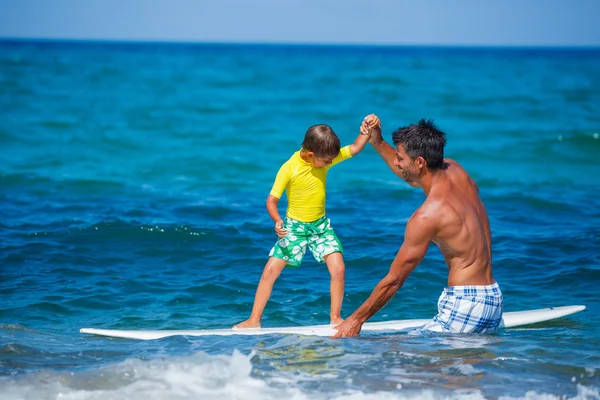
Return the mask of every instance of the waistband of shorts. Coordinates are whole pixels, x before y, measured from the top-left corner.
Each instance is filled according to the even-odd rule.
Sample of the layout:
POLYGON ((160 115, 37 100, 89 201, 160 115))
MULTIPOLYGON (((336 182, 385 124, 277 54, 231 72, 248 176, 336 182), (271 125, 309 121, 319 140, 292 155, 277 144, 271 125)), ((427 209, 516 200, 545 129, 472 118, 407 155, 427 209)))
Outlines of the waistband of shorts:
POLYGON ((288 220, 298 224, 302 224, 309 225, 318 224, 322 222, 327 220, 327 215, 323 215, 325 216, 319 218, 316 220, 309 222, 300 221, 293 218, 291 218, 287 216, 285 217, 287 221, 288 220))
POLYGON ((496 281, 494 284, 488 285, 476 285, 454 286, 448 287, 444 289, 444 293, 448 295, 457 296, 491 296, 502 295, 499 285, 496 281))

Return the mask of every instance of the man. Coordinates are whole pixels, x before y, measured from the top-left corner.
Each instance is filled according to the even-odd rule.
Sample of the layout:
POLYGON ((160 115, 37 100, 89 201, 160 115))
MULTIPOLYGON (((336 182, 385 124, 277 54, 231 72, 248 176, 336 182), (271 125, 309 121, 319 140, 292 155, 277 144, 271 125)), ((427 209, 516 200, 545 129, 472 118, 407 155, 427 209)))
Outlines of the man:
MULTIPOLYGON (((423 259, 431 242, 435 243, 441 250, 448 268, 448 283, 438 302, 438 313, 423 329, 438 332, 467 333, 494 333, 502 320, 503 299, 501 291, 492 274, 491 232, 487 212, 478 194, 478 187, 468 174, 457 162, 444 158, 445 134, 436 128, 432 121, 421 120, 416 124, 398 129, 393 134, 395 149, 382 139, 380 125, 371 128, 369 141, 394 173, 412 186, 422 188, 427 197, 423 203, 413 214, 406 225, 404 241, 392 264, 388 273, 376 286, 370 296, 356 311, 337 327, 336 337, 347 337, 359 334, 363 324, 387 303, 402 286, 409 275, 423 259)), ((369 125, 363 121, 360 132, 368 133, 369 125)))

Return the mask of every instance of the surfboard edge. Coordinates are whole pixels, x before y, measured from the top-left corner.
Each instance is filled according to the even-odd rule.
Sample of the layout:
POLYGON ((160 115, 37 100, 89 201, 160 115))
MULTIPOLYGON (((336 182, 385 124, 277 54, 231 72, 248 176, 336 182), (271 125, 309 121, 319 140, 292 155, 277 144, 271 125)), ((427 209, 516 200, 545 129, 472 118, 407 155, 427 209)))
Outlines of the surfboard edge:
MULTIPOLYGON (((108 337, 143 340, 150 340, 159 339, 171 336, 214 336, 218 335, 225 336, 239 335, 246 336, 251 336, 271 334, 292 334, 316 336, 332 336, 335 332, 332 325, 314 325, 313 326, 281 327, 250 329, 238 329, 182 330, 129 330, 86 328, 80 328, 80 333, 108 337)), ((586 309, 586 305, 570 305, 504 313, 500 328, 511 328, 529 325, 565 317, 582 311, 586 309)), ((427 323, 431 319, 407 319, 364 323, 362 331, 373 333, 380 332, 401 331, 418 328, 427 323)))

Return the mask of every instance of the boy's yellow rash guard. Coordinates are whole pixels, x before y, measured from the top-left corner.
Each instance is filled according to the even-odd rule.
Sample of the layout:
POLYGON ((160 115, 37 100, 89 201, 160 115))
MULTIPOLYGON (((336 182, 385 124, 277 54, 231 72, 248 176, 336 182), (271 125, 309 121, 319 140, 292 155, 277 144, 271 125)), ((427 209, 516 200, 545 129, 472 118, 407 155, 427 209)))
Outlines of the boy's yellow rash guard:
POLYGON ((311 222, 317 220, 325 215, 326 187, 326 177, 330 167, 352 157, 350 150, 350 146, 346 146, 341 149, 339 154, 333 159, 331 164, 321 168, 314 168, 311 163, 304 161, 300 156, 300 151, 294 153, 290 159, 283 164, 278 173, 270 193, 273 197, 281 198, 284 190, 287 191, 288 205, 286 216, 293 219, 304 222, 311 222))

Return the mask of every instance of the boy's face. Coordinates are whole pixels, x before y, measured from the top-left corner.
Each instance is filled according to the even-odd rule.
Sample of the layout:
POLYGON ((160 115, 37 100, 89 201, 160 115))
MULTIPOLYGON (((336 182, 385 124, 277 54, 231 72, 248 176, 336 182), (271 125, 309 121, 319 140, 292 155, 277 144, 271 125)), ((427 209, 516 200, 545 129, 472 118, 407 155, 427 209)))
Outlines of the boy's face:
POLYGON ((313 166, 316 168, 322 168, 326 166, 327 165, 331 164, 334 157, 319 157, 315 155, 311 151, 312 156, 311 158, 313 166))

